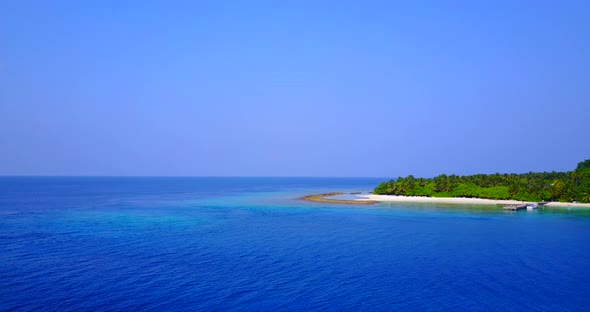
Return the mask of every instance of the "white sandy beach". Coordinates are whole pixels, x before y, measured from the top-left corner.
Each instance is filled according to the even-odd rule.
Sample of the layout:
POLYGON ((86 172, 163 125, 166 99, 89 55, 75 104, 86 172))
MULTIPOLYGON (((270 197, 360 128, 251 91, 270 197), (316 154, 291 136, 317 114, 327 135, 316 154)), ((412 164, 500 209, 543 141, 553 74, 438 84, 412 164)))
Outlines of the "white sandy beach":
POLYGON ((553 207, 567 207, 586 208, 590 208, 590 203, 573 203, 555 202, 549 202, 544 206, 553 207))
MULTIPOLYGON (((417 203, 433 203, 456 204, 470 204, 493 205, 500 205, 523 204, 523 201, 509 200, 498 200, 474 198, 444 198, 430 197, 408 196, 384 195, 360 194, 356 196, 358 200, 372 200, 382 202, 394 202, 417 203)), ((590 204, 576 203, 548 202, 545 207, 571 207, 590 208, 590 204)))

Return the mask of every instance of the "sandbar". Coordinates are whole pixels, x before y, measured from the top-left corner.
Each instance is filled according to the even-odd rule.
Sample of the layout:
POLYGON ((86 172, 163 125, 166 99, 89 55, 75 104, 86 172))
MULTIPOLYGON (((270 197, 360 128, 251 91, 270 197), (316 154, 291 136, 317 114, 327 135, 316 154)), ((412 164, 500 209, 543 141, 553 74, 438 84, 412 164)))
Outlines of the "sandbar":
POLYGON ((346 193, 336 192, 330 192, 332 193, 327 193, 310 195, 304 196, 298 199, 315 202, 329 203, 344 204, 353 204, 355 205, 364 204, 368 205, 377 203, 379 201, 373 200, 357 199, 347 200, 330 198, 326 198, 326 197, 342 195, 346 193))

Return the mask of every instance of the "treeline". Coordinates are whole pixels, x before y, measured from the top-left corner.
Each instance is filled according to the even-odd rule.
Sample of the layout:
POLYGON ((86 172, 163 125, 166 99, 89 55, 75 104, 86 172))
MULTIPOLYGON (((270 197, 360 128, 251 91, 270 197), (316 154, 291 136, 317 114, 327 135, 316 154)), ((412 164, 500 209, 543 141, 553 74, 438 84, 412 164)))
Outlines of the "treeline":
POLYGON ((569 202, 576 201, 586 203, 590 202, 590 159, 579 163, 575 171, 565 172, 551 172, 516 174, 479 174, 466 176, 448 175, 443 174, 432 178, 416 178, 412 175, 380 183, 374 190, 374 194, 439 197, 461 197, 499 199, 511 199, 523 201, 556 201, 569 202))

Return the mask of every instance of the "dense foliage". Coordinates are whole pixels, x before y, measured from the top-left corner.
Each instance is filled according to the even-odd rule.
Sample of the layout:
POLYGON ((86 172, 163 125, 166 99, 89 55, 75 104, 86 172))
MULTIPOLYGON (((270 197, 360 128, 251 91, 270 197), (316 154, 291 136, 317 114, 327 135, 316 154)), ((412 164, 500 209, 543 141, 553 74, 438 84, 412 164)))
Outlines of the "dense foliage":
POLYGON ((446 197, 470 197, 494 199, 511 199, 525 201, 559 201, 566 202, 577 201, 586 203, 590 202, 590 159, 579 163, 575 171, 565 172, 551 172, 516 174, 479 174, 467 176, 447 175, 443 174, 432 178, 416 178, 411 175, 407 177, 400 177, 396 180, 381 183, 374 190, 374 194, 387 194, 413 196, 446 197))

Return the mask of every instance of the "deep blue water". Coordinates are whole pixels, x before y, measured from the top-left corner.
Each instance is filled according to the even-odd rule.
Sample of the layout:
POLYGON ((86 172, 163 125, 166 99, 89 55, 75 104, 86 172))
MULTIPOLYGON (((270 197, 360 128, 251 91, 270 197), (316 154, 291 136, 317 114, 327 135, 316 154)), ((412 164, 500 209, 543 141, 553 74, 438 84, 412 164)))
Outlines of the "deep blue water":
POLYGON ((379 180, 367 179, 251 178, 17 178, 0 177, 0 310, 89 311, 151 310, 206 311, 455 311, 459 310, 482 311, 590 311, 590 212, 574 210, 542 210, 530 212, 507 213, 494 207, 443 206, 399 204, 394 205, 348 206, 303 202, 296 197, 310 193, 340 190, 370 190, 379 180))

